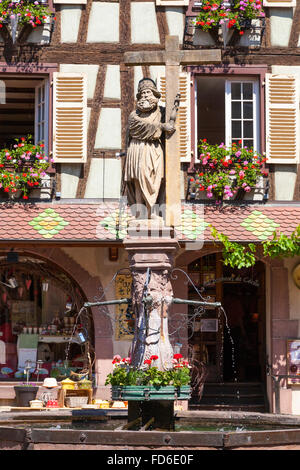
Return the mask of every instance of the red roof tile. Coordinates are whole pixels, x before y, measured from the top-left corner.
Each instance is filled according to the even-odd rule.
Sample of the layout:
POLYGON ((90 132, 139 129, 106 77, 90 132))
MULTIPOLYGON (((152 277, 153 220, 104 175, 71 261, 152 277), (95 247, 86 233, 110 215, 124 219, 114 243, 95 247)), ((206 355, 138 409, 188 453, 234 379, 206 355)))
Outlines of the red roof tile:
MULTIPOLYGON (((82 241, 121 240, 125 237, 128 219, 132 217, 129 210, 120 211, 118 202, 102 203, 65 203, 61 202, 45 203, 15 203, 0 203, 0 240, 31 241, 56 241, 70 242, 74 240, 82 241)), ((182 225, 177 228, 177 233, 180 240, 187 240, 203 239, 207 241, 213 240, 209 226, 210 224, 233 240, 240 241, 260 241, 270 237, 275 229, 288 235, 292 233, 300 223, 300 204, 279 204, 227 206, 220 207, 216 206, 184 203, 182 207, 182 225)))

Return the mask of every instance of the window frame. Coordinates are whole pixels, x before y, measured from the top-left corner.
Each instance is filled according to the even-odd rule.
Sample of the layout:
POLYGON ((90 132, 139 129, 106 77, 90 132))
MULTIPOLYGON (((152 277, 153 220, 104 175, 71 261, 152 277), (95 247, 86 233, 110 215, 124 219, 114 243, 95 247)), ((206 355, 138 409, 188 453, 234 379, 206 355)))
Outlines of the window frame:
POLYGON ((259 140, 258 142, 261 154, 265 151, 265 76, 268 71, 268 67, 266 64, 241 66, 234 64, 220 65, 187 66, 187 71, 191 73, 191 99, 190 103, 191 107, 191 141, 192 157, 188 172, 195 172, 195 164, 199 163, 198 156, 198 137, 197 128, 198 124, 197 111, 197 77, 203 75, 216 75, 223 76, 227 79, 246 80, 246 78, 252 79, 256 79, 258 83, 259 99, 257 103, 257 107, 259 114, 260 121, 259 128, 259 140))
MULTIPOLYGON (((0 76, 10 75, 14 74, 19 77, 30 78, 40 78, 48 81, 48 110, 47 115, 48 125, 46 126, 48 145, 48 151, 49 161, 51 159, 53 147, 53 128, 52 124, 53 114, 53 89, 52 85, 53 81, 53 74, 58 71, 58 64, 54 63, 53 64, 47 63, 43 64, 25 63, 21 63, 16 66, 7 65, 6 63, 0 63, 0 76)), ((49 166, 47 173, 55 173, 55 169, 50 161, 49 166)))
MULTIPOLYGON (((260 152, 261 145, 260 132, 260 112, 259 106, 260 102, 259 87, 259 80, 255 77, 249 77, 245 78, 237 76, 233 78, 231 77, 225 79, 225 142, 226 146, 230 146, 232 142, 232 128, 231 124, 232 120, 232 109, 231 105, 233 101, 231 97, 231 83, 253 83, 253 145, 255 152, 260 152)), ((242 123, 244 118, 241 118, 242 123)))

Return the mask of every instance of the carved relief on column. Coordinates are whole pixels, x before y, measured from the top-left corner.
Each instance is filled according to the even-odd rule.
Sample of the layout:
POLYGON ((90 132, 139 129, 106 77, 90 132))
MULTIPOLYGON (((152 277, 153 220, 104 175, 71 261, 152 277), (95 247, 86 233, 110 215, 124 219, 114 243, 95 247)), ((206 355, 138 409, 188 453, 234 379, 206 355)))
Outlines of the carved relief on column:
POLYGON ((144 367, 144 359, 148 359, 153 355, 157 355, 159 358, 155 364, 160 370, 165 370, 172 367, 173 350, 169 340, 168 325, 169 314, 173 292, 170 280, 170 272, 173 265, 173 257, 178 247, 178 243, 176 239, 166 238, 151 238, 145 239, 128 237, 124 243, 125 247, 128 252, 129 260, 133 281, 132 292, 133 310, 135 313, 135 330, 131 353, 133 366, 144 367), (147 269, 150 268, 151 272, 147 269))

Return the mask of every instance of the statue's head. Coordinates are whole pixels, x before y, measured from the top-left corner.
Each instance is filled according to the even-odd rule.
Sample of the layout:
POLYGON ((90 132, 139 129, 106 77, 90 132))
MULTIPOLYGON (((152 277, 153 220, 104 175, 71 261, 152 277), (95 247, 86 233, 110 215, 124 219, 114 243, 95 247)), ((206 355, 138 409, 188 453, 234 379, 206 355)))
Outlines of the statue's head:
POLYGON ((138 91, 136 96, 137 98, 137 107, 140 111, 145 112, 149 111, 156 108, 161 95, 157 89, 155 83, 152 79, 148 78, 143 78, 145 79, 140 80, 138 86, 138 91))

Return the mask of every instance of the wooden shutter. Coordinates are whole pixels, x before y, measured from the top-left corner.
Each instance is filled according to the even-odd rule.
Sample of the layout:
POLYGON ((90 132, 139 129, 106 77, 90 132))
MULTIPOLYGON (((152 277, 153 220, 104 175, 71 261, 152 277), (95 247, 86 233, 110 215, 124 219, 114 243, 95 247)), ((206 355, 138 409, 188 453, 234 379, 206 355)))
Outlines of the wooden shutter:
POLYGON ((296 5, 296 0, 263 0, 263 6, 266 7, 295 7, 296 5))
POLYGON ((267 163, 299 163, 299 140, 298 136, 299 128, 299 106, 298 77, 294 75, 288 75, 266 74, 266 145, 267 163))
MULTIPOLYGON (((180 152, 180 162, 191 162, 191 122, 190 99, 190 77, 189 73, 181 72, 179 78, 179 91, 181 96, 180 101, 180 105, 177 117, 177 121, 179 124, 179 128, 180 134, 179 138, 180 152)), ((161 100, 163 104, 165 104, 166 94, 166 80, 164 76, 160 76, 159 79, 158 88, 161 93, 161 100)))
POLYGON ((54 72, 53 91, 53 157, 55 162, 64 163, 82 163, 86 162, 87 154, 87 82, 85 73, 64 73, 54 72))

